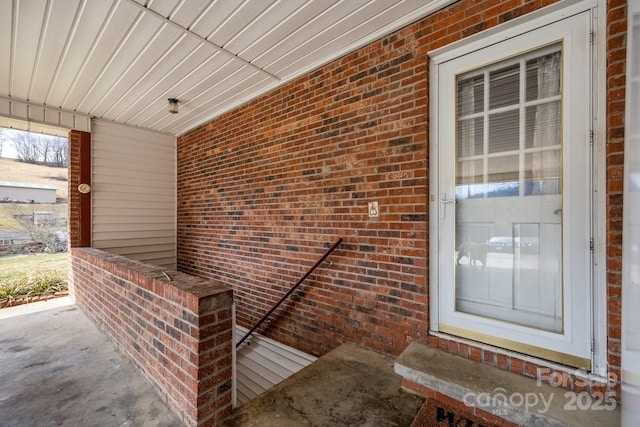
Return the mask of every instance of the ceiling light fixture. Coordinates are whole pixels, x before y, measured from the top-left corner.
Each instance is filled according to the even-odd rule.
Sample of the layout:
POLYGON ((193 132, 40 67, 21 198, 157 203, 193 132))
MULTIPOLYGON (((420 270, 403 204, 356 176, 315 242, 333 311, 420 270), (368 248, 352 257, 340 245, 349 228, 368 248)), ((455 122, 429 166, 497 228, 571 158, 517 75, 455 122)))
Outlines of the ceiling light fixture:
POLYGON ((173 114, 177 114, 178 112, 178 100, 175 98, 169 98, 168 101, 169 105, 168 106, 168 112, 173 114))

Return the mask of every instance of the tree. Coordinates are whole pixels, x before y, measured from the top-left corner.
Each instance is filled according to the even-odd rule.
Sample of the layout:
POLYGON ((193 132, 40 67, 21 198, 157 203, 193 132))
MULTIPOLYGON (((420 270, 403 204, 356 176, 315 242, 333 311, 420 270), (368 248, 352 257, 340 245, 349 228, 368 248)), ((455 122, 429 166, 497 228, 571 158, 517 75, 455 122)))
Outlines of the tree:
POLYGON ((2 156, 3 149, 4 147, 5 137, 4 133, 5 131, 4 129, 0 129, 0 159, 2 156))
POLYGON ((17 231, 28 233, 30 238, 31 242, 40 244, 43 251, 53 253, 65 250, 66 246, 66 219, 64 215, 65 205, 48 206, 49 211, 43 212, 33 211, 31 207, 22 207, 16 210, 15 216, 19 225, 13 229, 17 231))
POLYGON ((42 136, 38 135, 37 140, 38 145, 40 153, 39 159, 45 164, 48 164, 50 160, 49 158, 51 154, 51 137, 42 136))
POLYGON ((67 167, 68 163, 68 143, 66 138, 38 134, 26 132, 13 132, 12 140, 16 151, 18 160, 27 163, 41 163, 57 167, 67 167))
POLYGON ((39 135, 26 132, 15 132, 12 139, 17 155, 18 160, 28 163, 38 163, 41 156, 41 152, 38 141, 39 135))
POLYGON ((68 167, 68 143, 67 139, 58 137, 51 137, 51 158, 48 163, 57 167, 68 167))

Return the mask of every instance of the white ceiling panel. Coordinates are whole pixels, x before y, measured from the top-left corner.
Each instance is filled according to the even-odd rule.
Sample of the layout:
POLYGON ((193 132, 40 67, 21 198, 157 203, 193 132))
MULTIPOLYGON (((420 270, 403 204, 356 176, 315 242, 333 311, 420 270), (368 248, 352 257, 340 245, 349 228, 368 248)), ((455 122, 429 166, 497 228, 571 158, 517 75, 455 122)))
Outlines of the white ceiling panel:
MULTIPOLYGON (((202 12, 188 27, 190 30, 204 38, 210 38, 211 34, 216 32, 224 28, 227 21, 229 20, 239 12, 246 0, 228 0, 226 1, 220 1, 212 2, 210 6, 212 8, 215 6, 216 13, 209 13, 209 9, 202 12)), ((263 3, 269 3, 265 1, 258 4, 256 2, 255 6, 261 7, 263 3)), ((242 27, 237 27, 237 31, 241 31, 242 27)), ((222 46, 219 42, 218 46, 222 46)))
POLYGON ((32 102, 40 104, 44 104, 50 86, 54 77, 58 63, 64 52, 65 45, 67 41, 65 37, 60 37, 59 34, 69 34, 74 23, 74 14, 69 12, 77 10, 80 0, 68 0, 67 4, 67 8, 60 8, 52 7, 48 8, 48 15, 42 33, 42 43, 30 84, 30 88, 27 98, 32 102))
MULTIPOLYGON (((167 61, 158 65, 155 69, 155 73, 151 73, 143 84, 138 85, 145 90, 136 102, 126 105, 129 108, 121 115, 116 117, 116 120, 128 122, 142 122, 148 117, 153 106, 144 101, 151 99, 161 103, 162 109, 164 111, 167 103, 163 97, 166 92, 177 93, 176 87, 179 82, 188 77, 188 75, 199 67, 202 62, 202 58, 209 58, 217 53, 211 50, 208 46, 200 44, 193 49, 172 68, 166 67, 170 63, 175 63, 167 61)), ((184 44, 192 42, 186 39, 184 44)), ((180 53, 187 52, 186 50, 179 50, 180 53)))
MULTIPOLYGON (((219 112, 226 111, 227 105, 239 105, 255 97, 255 93, 261 93, 271 81, 258 73, 246 67, 241 71, 227 76, 216 88, 203 93, 199 98, 205 101, 196 103, 200 107, 195 111, 190 109, 188 110, 194 112, 186 123, 188 129, 195 127, 220 114, 219 112)), ((176 121, 166 130, 171 133, 180 134, 179 129, 183 123, 176 121)), ((191 107, 187 103, 186 108, 191 107)))
POLYGON ((285 54, 279 59, 265 67, 275 74, 282 76, 286 76, 298 73, 302 69, 314 68, 318 66, 318 58, 326 58, 336 51, 347 51, 352 50, 354 45, 359 45, 360 40, 367 37, 378 28, 383 28, 403 17, 412 10, 412 6, 406 1, 389 6, 381 3, 368 5, 356 11, 352 15, 328 27, 324 32, 320 33, 312 40, 295 51, 285 54), (352 23, 354 19, 363 23, 354 27, 352 23))
POLYGON ((36 28, 40 28, 43 24, 47 4, 37 0, 24 0, 17 9, 14 21, 16 33, 24 36, 14 38, 13 43, 13 52, 21 52, 21 55, 14 54, 12 58, 13 62, 12 66, 14 70, 21 70, 27 74, 23 76, 11 75, 11 91, 15 92, 28 94, 31 80, 35 66, 38 54, 41 48, 41 33, 29 30, 36 28))
MULTIPOLYGON (((102 25, 106 20, 112 5, 109 1, 101 1, 87 6, 86 2, 81 2, 77 10, 68 12, 75 14, 74 23, 68 34, 56 34, 57 37, 66 39, 67 44, 58 64, 51 64, 57 69, 45 99, 45 103, 50 106, 73 110, 73 105, 64 104, 64 100, 73 86, 83 65, 86 61, 102 25)), ((64 1, 58 1, 52 4, 58 7, 67 7, 64 1)), ((26 99, 19 93, 13 92, 6 95, 26 99)), ((19 38, 25 37, 20 30, 14 37, 19 38)), ((13 56, 20 56, 23 52, 13 52, 13 56)), ((51 23, 51 28, 58 28, 57 23, 51 23)), ((24 72, 28 70, 14 70, 14 74, 18 72, 24 72)), ((36 100, 41 97, 33 95, 36 100)), ((19 4, 24 0, 18 0, 19 4)), ((35 28, 31 31, 37 32, 35 28)))
MULTIPOLYGON (((181 35, 178 39, 174 41, 157 61, 148 64, 148 69, 141 73, 135 84, 127 93, 127 97, 121 97, 113 103, 111 108, 105 113, 117 121, 123 121, 122 116, 131 117, 135 112, 134 104, 144 106, 150 103, 160 101, 160 99, 153 99, 145 98, 145 94, 148 93, 164 79, 166 75, 174 70, 189 57, 192 53, 199 45, 199 43, 186 35, 181 35)), ((161 100, 166 104, 166 98, 174 96, 172 94, 161 100)))
POLYGON ((239 55, 253 61, 261 55, 270 50, 276 45, 289 38, 292 34, 296 32, 311 19, 326 10, 332 7, 339 0, 327 0, 323 2, 318 1, 312 2, 305 0, 302 5, 290 14, 282 16, 279 21, 272 23, 270 28, 260 37, 252 38, 249 33, 246 34, 247 42, 247 47, 238 52, 239 55))
MULTIPOLYGON (((219 84, 226 76, 233 75, 245 65, 230 60, 221 54, 217 53, 208 57, 204 62, 200 62, 198 66, 194 67, 192 71, 174 84, 171 89, 172 93, 176 93, 182 99, 190 100, 182 103, 181 108, 182 112, 188 112, 192 105, 198 104, 198 97, 204 94, 209 90, 221 90, 219 84)), ((175 119, 178 120, 180 116, 170 115, 166 109, 166 100, 160 97, 161 108, 150 108, 148 114, 148 118, 142 121, 142 126, 152 128, 157 128, 151 124, 161 120, 175 119)), ((198 54, 192 56, 192 60, 199 60, 198 54)), ((163 89, 161 85, 157 90, 163 89)))
POLYGON ((359 38, 353 36, 352 32, 359 28, 369 33, 372 27, 362 24, 354 29, 353 24, 354 19, 358 21, 365 21, 370 18, 378 15, 389 7, 382 3, 368 3, 349 12, 345 11, 343 18, 332 22, 320 22, 323 28, 313 31, 314 37, 286 52, 280 52, 275 61, 265 64, 265 68, 278 75, 286 75, 281 73, 287 68, 294 70, 298 67, 297 62, 310 63, 315 62, 319 58, 334 51, 341 51, 359 38))
POLYGON ((214 14, 211 9, 215 7, 215 14, 224 14, 229 7, 234 8, 241 0, 218 1, 212 0, 167 0, 166 3, 173 3, 172 12, 169 14, 162 14, 160 10, 156 8, 155 3, 147 4, 148 9, 155 11, 168 18, 173 22, 185 28, 189 28, 200 19, 202 15, 214 14))
MULTIPOLYGON (((131 70, 143 57, 151 41, 165 24, 152 17, 145 14, 140 14, 139 17, 124 36, 118 48, 111 57, 108 62, 98 73, 76 108, 83 111, 95 111, 101 100, 95 99, 93 94, 98 93, 107 94, 111 92, 124 76, 133 74, 128 74, 131 70)), ((178 38, 178 32, 176 29, 172 39, 178 38)))
MULTIPOLYGON (((152 10, 160 14, 161 16, 168 17, 172 15, 172 10, 176 9, 176 5, 181 2, 174 0, 136 0, 136 3, 141 6, 146 6, 152 10)), ((211 3, 207 0, 204 0, 197 3, 202 3, 206 4, 211 3)), ((193 3, 196 2, 191 2, 191 7, 193 10, 193 3)))
POLYGON ((127 3, 118 3, 110 12, 93 42, 89 51, 82 64, 70 89, 63 100, 63 104, 71 106, 75 111, 82 100, 86 99, 86 94, 90 88, 117 53, 119 47, 123 45, 130 30, 135 30, 134 24, 137 19, 141 19, 142 14, 138 9, 127 3))
MULTIPOLYGON (((257 44, 260 40, 275 39, 279 38, 275 31, 280 27, 286 29, 285 23, 289 21, 289 17, 306 4, 308 5, 307 0, 282 0, 273 3, 259 15, 248 25, 243 27, 243 31, 239 31, 234 37, 226 42, 224 48, 248 60, 252 60, 255 56, 246 55, 242 52, 250 46, 257 44)), ((328 0, 326 0, 329 6, 332 3, 328 0)), ((292 32, 290 27, 287 32, 292 32)))
MULTIPOLYGON (((110 113, 119 100, 125 101, 133 96, 132 92, 136 86, 146 80, 149 73, 153 71, 155 64, 162 61, 170 54, 172 45, 179 41, 181 36, 186 37, 178 30, 161 22, 154 30, 153 36, 147 39, 142 36, 134 38, 145 43, 139 49, 131 48, 131 52, 127 53, 121 62, 112 66, 116 68, 109 78, 116 78, 113 84, 95 92, 89 93, 86 109, 81 111, 89 111, 97 117, 114 117, 110 113), (122 72, 118 73, 117 68, 122 68, 122 72), (123 93, 128 95, 123 97, 123 93)), ((147 19, 156 20, 148 17, 147 19)))
POLYGON ((13 33, 12 29, 13 13, 12 3, 4 1, 0 1, 0 40, 2 41, 0 44, 0 60, 4 61, 5 65, 0 67, 0 93, 6 94, 10 92, 10 73, 12 69, 11 65, 7 66, 6 61, 11 61, 13 44, 12 37, 13 33))
POLYGON ((251 24, 264 12, 270 8, 275 3, 272 1, 265 0, 257 4, 255 1, 246 1, 222 22, 218 23, 214 22, 210 25, 204 25, 203 32, 214 27, 214 31, 206 37, 214 43, 227 49, 229 49, 227 45, 230 40, 243 33, 248 33, 252 34, 254 38, 259 36, 251 24))
MULTIPOLYGON (((300 17, 302 21, 296 31, 290 34, 282 40, 271 40, 271 47, 252 60, 263 69, 284 56, 288 55, 293 51, 304 52, 304 46, 308 46, 313 40, 323 35, 326 37, 326 30, 337 22, 342 22, 346 17, 366 4, 369 0, 352 0, 345 2, 336 2, 328 8, 314 15, 304 15, 300 17)), ((334 36, 339 35, 335 32, 334 36)))
POLYGON ((0 2, 0 96, 33 106, 53 108, 65 113, 81 114, 177 135, 181 134, 316 67, 331 61, 452 2, 452 0, 6 0, 0 2), (167 113, 167 98, 178 98, 180 114, 167 113))

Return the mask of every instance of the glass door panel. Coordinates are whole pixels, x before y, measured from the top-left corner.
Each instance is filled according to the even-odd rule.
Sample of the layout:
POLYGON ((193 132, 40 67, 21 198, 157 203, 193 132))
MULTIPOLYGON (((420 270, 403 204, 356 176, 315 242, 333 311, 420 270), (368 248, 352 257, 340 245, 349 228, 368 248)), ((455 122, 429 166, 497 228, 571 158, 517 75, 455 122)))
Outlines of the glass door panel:
POLYGON ((458 199, 456 207, 456 310, 553 332, 562 332, 562 205, 561 182, 562 173, 561 118, 561 44, 555 45, 493 65, 497 70, 474 70, 471 75, 458 75, 456 84, 458 95, 456 149, 456 183, 458 199), (468 188, 483 183, 483 195, 468 188))

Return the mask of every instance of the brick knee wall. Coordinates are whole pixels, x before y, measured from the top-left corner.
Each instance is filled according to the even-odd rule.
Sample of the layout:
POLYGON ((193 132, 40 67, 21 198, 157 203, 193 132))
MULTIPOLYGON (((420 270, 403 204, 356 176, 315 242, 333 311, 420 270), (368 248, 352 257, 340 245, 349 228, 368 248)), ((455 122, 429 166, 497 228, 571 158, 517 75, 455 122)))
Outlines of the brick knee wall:
POLYGON ((93 319, 114 343, 155 386, 187 424, 193 426, 214 425, 231 414, 232 374, 232 291, 223 285, 178 272, 166 272, 172 280, 166 278, 161 268, 95 249, 73 248, 70 257, 70 290, 77 303, 89 317, 93 319))

